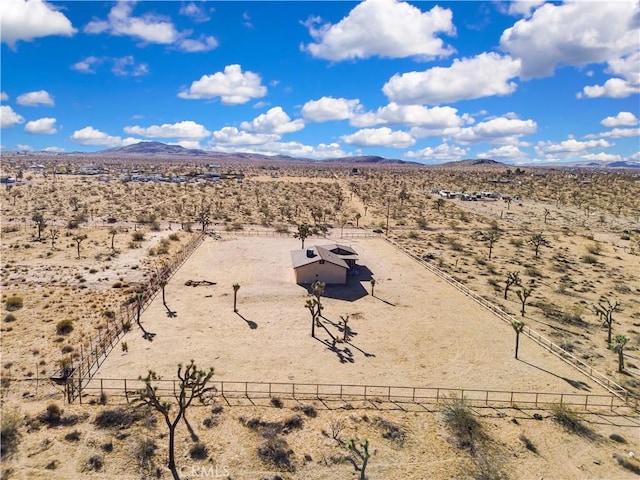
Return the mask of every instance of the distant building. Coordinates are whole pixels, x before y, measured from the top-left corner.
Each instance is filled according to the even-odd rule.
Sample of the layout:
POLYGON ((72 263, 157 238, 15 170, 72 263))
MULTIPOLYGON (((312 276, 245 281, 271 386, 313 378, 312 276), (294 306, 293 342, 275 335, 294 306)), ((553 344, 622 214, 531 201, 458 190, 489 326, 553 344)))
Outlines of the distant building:
POLYGON ((310 247, 305 249, 291 251, 292 265, 295 273, 296 283, 301 284, 307 284, 319 281, 329 284, 343 284, 347 283, 348 273, 353 270, 356 266, 358 255, 351 247, 335 244, 310 247))

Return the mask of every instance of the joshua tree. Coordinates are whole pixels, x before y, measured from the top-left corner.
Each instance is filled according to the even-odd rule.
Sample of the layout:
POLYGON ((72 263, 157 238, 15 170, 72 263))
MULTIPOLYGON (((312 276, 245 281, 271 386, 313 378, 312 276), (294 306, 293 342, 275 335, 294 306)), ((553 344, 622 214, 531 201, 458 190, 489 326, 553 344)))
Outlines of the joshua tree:
POLYGON ((53 228, 49 230, 49 237, 51 241, 51 248, 55 250, 55 243, 58 238, 60 234, 60 230, 56 228, 53 228))
POLYGON ((80 259, 80 250, 81 244, 86 238, 87 240, 87 235, 85 234, 74 235, 73 239, 76 243, 77 249, 77 258, 80 259))
POLYGON ((322 305, 320 301, 321 296, 325 293, 326 282, 314 281, 311 286, 312 294, 316 297, 317 309, 317 315, 318 317, 322 316, 322 305))
POLYGON ((437 213, 439 213, 441 212, 441 208, 445 206, 446 203, 444 199, 443 198, 439 198, 435 200, 434 204, 437 211, 437 213))
POLYGON ((298 230, 295 234, 294 232, 294 237, 301 240, 302 244, 301 249, 304 249, 304 243, 306 239, 312 235, 312 229, 306 224, 300 224, 297 226, 298 230))
POLYGON ((539 252, 539 248, 542 246, 551 246, 550 242, 546 239, 542 233, 537 233, 539 234, 534 234, 527 242, 534 246, 535 252, 535 256, 538 257, 539 252))
POLYGON ((161 289, 162 295, 162 301, 164 306, 170 314, 172 313, 169 307, 167 306, 165 292, 165 288, 168 282, 165 278, 161 278, 158 283, 161 289))
POLYGON ((37 227, 38 235, 38 240, 41 240, 41 236, 42 232, 46 226, 47 225, 47 221, 41 213, 35 213, 32 217, 32 219, 35 223, 37 227))
POLYGON ((348 342, 349 338, 348 333, 348 323, 350 315, 346 314, 348 315, 342 316, 340 316, 343 322, 343 329, 344 327, 343 336, 343 340, 344 342, 348 342))
POLYGON ((76 196, 72 196, 69 200, 69 204, 72 206, 74 211, 77 211, 79 207, 80 201, 76 196))
POLYGON ((374 291, 376 283, 376 281, 373 277, 370 281, 371 285, 371 295, 374 296, 375 296, 374 291))
POLYGON ((237 312, 237 293, 240 287, 241 286, 237 283, 236 283, 232 285, 232 286, 234 294, 234 312, 238 313, 237 312))
POLYGON ((174 480, 180 480, 179 471, 176 466, 175 459, 175 430, 182 419, 188 425, 186 418, 186 411, 196 399, 202 403, 206 403, 215 390, 214 386, 207 386, 214 373, 214 369, 210 367, 209 371, 199 370, 192 359, 190 363, 183 369, 182 365, 177 366, 178 386, 173 393, 173 399, 169 400, 161 397, 156 382, 161 378, 150 369, 146 377, 139 377, 145 384, 144 388, 138 391, 138 404, 148 406, 162 415, 169 430, 168 467, 172 474, 174 480))
POLYGON ((362 464, 359 468, 354 458, 353 464, 357 471, 360 471, 360 480, 366 480, 366 469, 369 459, 371 455, 369 451, 369 442, 367 439, 357 444, 355 440, 351 439, 347 444, 347 448, 355 454, 362 464))
POLYGON ((516 333, 515 354, 515 358, 518 359, 519 339, 520 333, 522 333, 525 323, 521 321, 516 320, 512 320, 511 325, 516 333))
POLYGON ((507 299, 508 292, 511 286, 515 285, 519 285, 520 283, 519 271, 515 271, 513 272, 508 272, 506 276, 505 283, 504 295, 504 299, 507 299))
POLYGON ((529 297, 532 293, 534 288, 533 287, 533 286, 527 288, 527 287, 522 286, 522 288, 515 291, 521 303, 521 316, 525 316, 525 311, 526 303, 529 297))
POLYGON ((112 251, 115 251, 114 242, 115 236, 117 235, 118 231, 116 228, 111 228, 109 231, 109 233, 111 237, 111 247, 112 251))
POLYGON ((544 211, 544 222, 546 225, 547 221, 548 217, 549 217, 550 213, 549 209, 545 208, 544 211))
POLYGON ((201 224, 201 231, 205 231, 210 222, 211 209, 210 205, 204 203, 203 201, 198 212, 196 216, 197 221, 201 224))
POLYGON ((618 372, 624 372, 624 348, 629 339, 624 335, 616 335, 614 338, 614 343, 612 346, 612 350, 618 354, 618 372))
POLYGON ((620 302, 616 299, 612 304, 611 300, 605 297, 601 297, 598 303, 592 307, 595 313, 599 315, 604 325, 606 325, 608 330, 607 337, 607 344, 610 345, 612 337, 613 313, 620 309, 620 302))
POLYGON ((494 245, 500 238, 500 232, 497 230, 493 229, 484 234, 483 236, 483 240, 486 241, 488 246, 489 250, 488 258, 491 259, 492 255, 492 250, 494 245))
POLYGON ((355 218, 356 222, 356 226, 358 229, 359 225, 359 221, 362 216, 360 213, 356 213, 354 218, 355 218))
POLYGON ((316 306, 317 304, 317 300, 313 299, 314 300, 307 300, 305 304, 305 306, 310 312, 312 319, 312 328, 311 335, 314 339, 315 337, 315 329, 317 314, 316 306))
POLYGON ((139 327, 143 333, 143 338, 147 340, 152 341, 155 336, 155 333, 148 332, 141 324, 141 317, 142 309, 144 301, 144 294, 137 294, 134 298, 136 305, 136 321, 139 327))

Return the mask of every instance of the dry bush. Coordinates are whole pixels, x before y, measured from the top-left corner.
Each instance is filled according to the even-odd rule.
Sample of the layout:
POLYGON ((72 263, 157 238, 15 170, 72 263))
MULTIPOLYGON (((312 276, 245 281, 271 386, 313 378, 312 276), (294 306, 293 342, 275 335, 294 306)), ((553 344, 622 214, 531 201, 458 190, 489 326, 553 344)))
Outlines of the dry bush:
POLYGON ((23 422, 22 419, 22 415, 16 410, 8 410, 1 413, 2 420, 2 424, 0 428, 0 456, 3 458, 8 458, 16 452, 22 436, 20 429, 23 422))
POLYGON ((453 433, 456 445, 460 448, 467 448, 474 452, 476 448, 478 440, 481 440, 484 436, 481 425, 477 420, 468 405, 463 400, 455 398, 450 398, 444 404, 444 419, 446 424, 453 433))
POLYGON ((5 309, 11 312, 18 310, 22 308, 24 303, 23 298, 19 296, 12 296, 8 298, 7 298, 5 302, 5 309))

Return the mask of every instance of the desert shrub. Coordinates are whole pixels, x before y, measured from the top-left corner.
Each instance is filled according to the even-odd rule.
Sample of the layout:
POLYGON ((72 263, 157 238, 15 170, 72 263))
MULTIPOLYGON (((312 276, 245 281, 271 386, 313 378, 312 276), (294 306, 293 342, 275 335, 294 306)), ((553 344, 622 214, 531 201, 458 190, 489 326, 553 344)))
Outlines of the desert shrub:
POLYGON ((111 410, 104 410, 99 414, 96 417, 94 421, 95 425, 99 428, 106 428, 123 429, 128 427, 145 416, 144 412, 141 410, 127 409, 119 407, 111 410))
POLYGON ((316 409, 313 405, 307 404, 303 405, 299 405, 295 407, 295 411, 296 410, 302 411, 305 415, 309 417, 314 418, 317 416, 317 411, 316 409))
POLYGON ((581 419, 575 412, 565 405, 555 404, 552 408, 552 417, 554 421, 563 427, 567 431, 589 438, 595 438, 595 433, 583 423, 581 419))
POLYGON ((407 235, 408 238, 410 239, 414 239, 416 240, 420 238, 420 235, 416 232, 414 231, 410 231, 407 235))
POLYGON ((451 430, 455 438, 457 445, 461 448, 468 448, 475 451, 476 442, 482 435, 481 426, 474 416, 469 407, 464 401, 456 398, 452 398, 444 403, 444 419, 446 424, 451 430))
POLYGON ((395 423, 385 419, 381 417, 377 417, 375 420, 376 425, 378 425, 382 430, 382 437, 386 439, 390 440, 399 446, 403 446, 405 442, 406 438, 406 432, 403 427, 395 423))
POLYGON ((277 397, 273 397, 270 402, 273 407, 277 408, 281 408, 283 407, 283 403, 281 399, 277 397))
POLYGON ((169 251, 170 245, 170 241, 166 239, 161 239, 158 246, 156 248, 156 252, 158 255, 167 254, 169 251))
POLYGON ((63 411, 61 407, 56 403, 50 403, 46 408, 45 412, 41 417, 41 421, 50 425, 56 425, 60 423, 62 417, 63 411))
POLYGON ((105 443, 101 445, 101 448, 104 452, 109 453, 113 451, 113 443, 110 439, 110 441, 105 443))
POLYGON ((489 455, 481 454, 476 456, 474 460, 475 470, 472 475, 475 480, 506 480, 508 477, 506 473, 503 469, 503 461, 495 456, 489 455))
POLYGON ((69 319, 59 321, 56 325, 56 333, 59 335, 64 335, 68 334, 72 332, 74 328, 73 323, 73 321, 69 319))
POLYGON ((0 456, 5 459, 15 453, 19 444, 21 437, 20 427, 22 422, 22 418, 19 412, 15 410, 2 412, 2 420, 0 428, 0 456))
POLYGON ((207 446, 199 442, 190 448, 189 452, 190 458, 198 460, 205 460, 208 456, 208 451, 207 446))
POLYGON ((145 233, 140 231, 136 231, 132 233, 132 240, 135 242, 139 242, 144 241, 145 237, 144 234, 145 233))
POLYGON ((136 460, 139 466, 147 471, 153 467, 154 462, 153 458, 156 452, 157 446, 155 442, 152 438, 146 437, 140 437, 137 441, 135 446, 134 453, 136 460))
POLYGON ((590 264, 597 264, 598 262, 597 258, 595 256, 588 254, 589 255, 584 255, 581 259, 583 263, 590 264))
POLYGON ((303 427, 303 420, 301 416, 296 414, 291 416, 285 420, 283 424, 285 429, 291 430, 295 429, 299 429, 303 427))
POLYGON ((594 255, 600 255, 602 251, 602 245, 597 242, 595 243, 586 247, 588 253, 594 255))
POLYGON ((291 456, 293 452, 289 447, 288 443, 280 437, 268 438, 259 448, 257 452, 259 457, 264 461, 273 465, 279 468, 285 469, 291 471, 295 470, 292 461, 291 456))
POLYGON ((172 233, 167 237, 172 241, 178 241, 179 239, 180 238, 178 233, 172 233))
POLYGON ((621 444, 627 443, 625 438, 617 434, 614 433, 610 435, 609 438, 610 439, 618 443, 623 443, 621 444))
POLYGON ((5 302, 5 308, 10 312, 18 310, 22 308, 23 306, 23 298, 19 296, 10 296, 5 302))
POLYGON ((523 434, 519 435, 519 439, 527 449, 535 454, 539 454, 537 448, 530 439, 523 434))
POLYGON ((509 243, 517 248, 518 248, 522 247, 523 243, 524 243, 522 239, 518 238, 511 238, 509 241, 509 243))
POLYGON ((73 431, 68 433, 64 436, 65 441, 75 442, 80 440, 81 435, 80 431, 76 430, 73 431))
POLYGON ((640 462, 634 459, 626 457, 617 453, 613 453, 613 457, 621 467, 637 475, 640 475, 640 462))
POLYGON ((86 468, 90 470, 100 471, 104 465, 102 457, 99 455, 92 455, 92 456, 88 458, 86 464, 86 468))
POLYGON ((17 318, 14 314, 10 313, 6 315, 3 320, 5 323, 9 323, 14 322, 17 318))

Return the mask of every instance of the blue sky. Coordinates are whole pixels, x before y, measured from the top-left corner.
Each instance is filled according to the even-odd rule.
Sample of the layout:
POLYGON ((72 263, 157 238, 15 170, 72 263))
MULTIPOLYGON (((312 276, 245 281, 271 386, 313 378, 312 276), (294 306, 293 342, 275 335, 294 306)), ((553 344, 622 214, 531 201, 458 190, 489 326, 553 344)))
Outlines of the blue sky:
POLYGON ((208 1, 44 2, 40 0, 4 0, 0 3, 1 41, 1 150, 96 151, 150 140, 220 152, 248 152, 320 159, 356 155, 378 155, 430 164, 473 158, 489 158, 513 164, 585 161, 640 160, 640 6, 635 0, 562 2, 407 2, 395 0, 271 2, 208 1))

